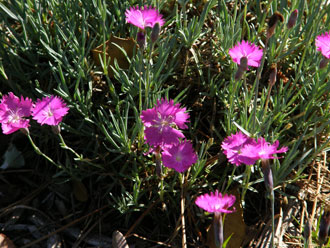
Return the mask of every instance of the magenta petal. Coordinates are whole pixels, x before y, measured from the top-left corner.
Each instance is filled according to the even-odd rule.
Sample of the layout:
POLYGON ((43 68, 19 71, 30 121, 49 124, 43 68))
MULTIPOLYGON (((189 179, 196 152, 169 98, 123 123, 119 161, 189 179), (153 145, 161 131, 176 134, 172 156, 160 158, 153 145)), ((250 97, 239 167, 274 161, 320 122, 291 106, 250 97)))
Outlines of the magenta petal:
POLYGON ((159 14, 158 10, 152 7, 144 6, 143 8, 137 7, 132 7, 125 12, 126 20, 126 22, 136 26, 143 30, 147 27, 151 27, 151 28, 157 23, 159 23, 160 27, 164 25, 164 21, 161 14, 159 14))
POLYGON ((170 127, 165 127, 161 129, 157 127, 149 127, 145 128, 145 138, 148 144, 151 145, 156 146, 160 145, 163 146, 167 144, 175 144, 179 143, 179 138, 184 138, 184 136, 181 131, 175 129, 170 127))
POLYGON ((318 36, 317 37, 315 41, 315 45, 316 45, 318 51, 321 51, 322 55, 326 57, 328 59, 330 59, 330 31, 328 32, 326 32, 318 36))
POLYGON ((142 111, 142 113, 140 117, 145 127, 145 137, 147 144, 156 146, 159 145, 164 146, 178 143, 180 138, 184 138, 182 132, 176 129, 177 127, 182 129, 187 127, 186 122, 188 122, 189 114, 185 112, 187 108, 180 108, 180 104, 174 104, 173 100, 167 100, 162 99, 157 101, 157 103, 154 108, 142 111))
POLYGON ((69 109, 63 99, 57 96, 52 96, 48 97, 44 97, 42 100, 38 98, 32 111, 32 115, 34 120, 36 120, 39 124, 43 125, 45 124, 54 126, 59 124, 62 120, 63 117, 67 114, 69 109))
POLYGON ((208 212, 213 213, 231 213, 235 211, 235 209, 231 210, 228 209, 233 206, 237 198, 233 195, 226 195, 228 194, 223 195, 216 190, 216 192, 212 192, 209 194, 205 194, 197 197, 195 203, 198 206, 208 212))
POLYGON ((0 122, 2 125, 2 129, 4 134, 9 134, 14 132, 22 128, 28 128, 29 124, 29 120, 25 118, 31 116, 32 101, 31 99, 22 97, 21 95, 21 99, 16 96, 11 92, 7 94, 9 95, 4 95, 1 101, 0 106, 0 122))
POLYGON ((251 138, 241 132, 239 132, 230 136, 229 136, 223 141, 221 146, 223 150, 223 152, 227 157, 230 163, 231 163, 237 166, 242 165, 240 164, 252 165, 254 164, 256 160, 258 160, 255 150, 256 149, 252 149, 244 153, 244 149, 249 145, 252 147, 256 145, 256 142, 251 138))
POLYGON ((229 54, 234 62, 240 65, 240 61, 242 57, 246 57, 248 61, 248 66, 258 67, 260 66, 260 62, 262 58, 263 53, 262 49, 261 49, 252 43, 243 40, 241 43, 239 42, 233 47, 229 50, 229 54))
POLYGON ((173 145, 173 146, 169 148, 164 150, 162 153, 162 161, 164 165, 165 166, 169 168, 175 169, 177 172, 181 173, 187 170, 193 164, 197 161, 197 156, 193 148, 191 143, 186 141, 181 142, 183 143, 173 145))

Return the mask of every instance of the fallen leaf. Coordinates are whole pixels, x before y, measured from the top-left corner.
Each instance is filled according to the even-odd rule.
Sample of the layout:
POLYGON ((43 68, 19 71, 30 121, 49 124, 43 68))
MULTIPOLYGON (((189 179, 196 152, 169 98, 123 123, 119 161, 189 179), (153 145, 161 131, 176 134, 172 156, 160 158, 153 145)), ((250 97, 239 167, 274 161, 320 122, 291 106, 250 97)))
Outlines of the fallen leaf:
POLYGON ((15 248, 15 246, 11 240, 5 235, 1 233, 0 234, 0 247, 3 248, 15 248))
MULTIPOLYGON (((137 47, 136 42, 131 38, 126 39, 120 38, 113 36, 111 36, 109 40, 105 42, 105 53, 106 59, 109 64, 108 69, 108 73, 109 77, 113 77, 114 73, 110 66, 114 66, 114 63, 116 58, 119 68, 124 69, 128 69, 129 67, 129 62, 126 57, 122 50, 119 48, 122 48, 126 53, 129 58, 132 58, 134 49, 134 47, 137 47)), ((103 44, 99 46, 92 50, 92 56, 94 61, 97 65, 101 65, 101 60, 103 60, 103 44)))
POLYGON ((85 202, 88 200, 88 193, 86 188, 82 182, 77 180, 73 180, 73 192, 75 197, 78 201, 85 202))

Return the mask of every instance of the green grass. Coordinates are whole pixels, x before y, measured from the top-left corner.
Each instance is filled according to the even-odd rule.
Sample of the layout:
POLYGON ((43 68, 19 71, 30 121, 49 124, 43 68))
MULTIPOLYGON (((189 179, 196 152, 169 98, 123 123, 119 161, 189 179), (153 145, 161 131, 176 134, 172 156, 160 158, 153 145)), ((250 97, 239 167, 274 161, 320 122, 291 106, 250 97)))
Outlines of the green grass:
MULTIPOLYGON (((163 182, 155 174, 155 162, 152 155, 145 155, 149 148, 143 141, 143 127, 140 117, 141 111, 154 106, 158 99, 170 98, 186 107, 191 115, 189 129, 184 131, 185 136, 192 140, 199 159, 185 175, 184 189, 188 245, 199 247, 205 246, 205 241, 198 236, 198 230, 205 234, 204 230, 209 220, 194 203, 196 196, 217 189, 227 189, 239 184, 240 191, 257 192, 264 196, 262 173, 259 164, 255 165, 249 178, 243 176, 245 166, 234 168, 223 155, 220 146, 225 137, 238 131, 238 126, 246 130, 254 137, 263 137, 269 142, 280 141, 281 146, 289 146, 289 151, 279 160, 275 160, 273 165, 274 183, 278 195, 285 191, 285 185, 304 177, 306 167, 319 160, 319 154, 328 150, 330 114, 329 93, 329 65, 322 70, 318 68, 323 55, 315 49, 315 37, 330 29, 330 5, 325 6, 323 1, 303 1, 293 0, 289 7, 286 1, 250 1, 245 5, 240 1, 211 0, 204 4, 200 1, 146 1, 94 0, 88 1, 72 0, 68 1, 50 0, 0 1, 0 78, 2 95, 10 91, 34 99, 51 94, 60 95, 68 104, 71 109, 61 125, 64 140, 80 157, 68 149, 62 149, 61 142, 47 127, 31 122, 31 137, 44 154, 48 155, 60 168, 55 167, 45 159, 36 154, 25 137, 20 137, 26 144, 23 148, 26 167, 33 170, 34 176, 39 183, 50 180, 54 187, 77 180, 83 182, 88 194, 88 202, 76 202, 82 209, 79 217, 99 207, 109 204, 105 217, 97 217, 101 225, 93 230, 108 236, 117 228, 125 234, 136 222, 133 233, 177 247, 181 245, 181 232, 174 231, 180 224, 180 177, 170 169, 165 169, 163 182), (166 21, 155 47, 148 45, 143 54, 136 48, 128 69, 120 69, 116 64, 112 67, 115 76, 110 78, 106 58, 101 58, 104 66, 97 66, 92 58, 92 49, 105 43, 111 36, 136 39, 137 28, 125 22, 125 9, 143 3, 158 6, 166 21), (284 22, 278 24, 274 35, 269 40, 262 69, 250 68, 243 80, 235 82, 234 78, 237 68, 227 51, 240 40, 248 40, 263 48, 266 43, 267 20, 276 10, 284 16, 284 22), (268 83, 271 64, 276 64, 283 77, 278 77, 275 85, 271 88, 268 83), (297 24, 288 31, 286 24, 290 14, 296 8, 299 12, 297 24), (144 218, 137 224, 136 220, 144 214, 144 218), (103 225, 107 227, 105 234, 102 230, 103 225), (267 106, 267 94, 271 90, 267 106)), ((137 247, 152 247, 154 243, 131 237, 128 243, 136 243, 137 247)), ((38 187, 30 182, 30 188, 38 187)))

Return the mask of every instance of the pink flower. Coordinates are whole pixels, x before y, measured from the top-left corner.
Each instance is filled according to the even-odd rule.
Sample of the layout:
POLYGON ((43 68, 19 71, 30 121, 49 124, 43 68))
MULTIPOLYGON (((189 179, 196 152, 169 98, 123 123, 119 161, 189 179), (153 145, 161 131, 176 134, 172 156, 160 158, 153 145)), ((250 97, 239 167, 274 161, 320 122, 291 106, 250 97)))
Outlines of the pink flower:
POLYGON ((2 130, 4 134, 10 134, 22 128, 29 128, 29 119, 25 119, 24 117, 29 117, 31 114, 32 100, 28 98, 24 99, 23 95, 20 99, 11 92, 7 95, 4 95, 1 101, 0 106, 0 122, 2 125, 2 130))
POLYGON ((260 159, 273 159, 278 158, 272 155, 279 153, 284 153, 288 151, 288 147, 282 147, 281 149, 277 150, 277 149, 279 145, 279 141, 277 139, 274 144, 271 144, 265 141, 265 139, 261 137, 262 138, 259 138, 256 146, 247 146, 245 151, 243 152, 245 153, 249 153, 249 151, 252 153, 256 154, 259 158, 260 159))
POLYGON ((42 125, 45 124, 55 126, 59 124, 62 120, 64 116, 68 113, 69 108, 66 105, 66 103, 64 103, 62 98, 57 96, 51 96, 49 97, 45 97, 41 100, 39 99, 38 98, 32 111, 32 115, 34 120, 35 120, 42 125))
POLYGON ((210 194, 206 194, 198 196, 195 202, 196 205, 208 212, 213 213, 231 213, 235 211, 234 207, 232 211, 228 209, 233 206, 235 202, 236 198, 234 195, 229 195, 227 194, 223 195, 216 190, 214 193, 212 191, 210 194))
POLYGON ((316 42, 316 46, 318 51, 321 51, 322 55, 326 57, 328 59, 330 59, 330 30, 329 32, 325 32, 325 33, 318 36, 317 37, 315 41, 316 42))
MULTIPOLYGON (((243 152, 246 145, 251 145, 251 147, 257 144, 256 143, 252 138, 251 138, 241 132, 239 132, 230 136, 229 136, 223 141, 221 146, 224 151, 223 152, 227 157, 227 158, 231 163, 236 165, 237 166, 241 165, 243 163, 247 165, 253 165, 259 157, 253 156, 252 157, 250 153, 243 152)), ((252 155, 255 154, 254 152, 252 155)))
POLYGON ((143 30, 147 27, 149 27, 153 28, 156 23, 159 23, 160 27, 164 25, 164 21, 161 14, 159 14, 158 10, 152 7, 144 6, 144 8, 143 9, 138 7, 132 7, 125 12, 126 20, 126 22, 134 25, 138 27, 143 30))
POLYGON ((174 169, 178 172, 181 173, 185 171, 193 164, 197 161, 197 156, 193 148, 191 143, 186 141, 181 142, 183 143, 173 145, 171 148, 165 149, 162 153, 162 159, 164 166, 174 169))
POLYGON ((263 52, 260 48, 255 45, 243 40, 242 43, 238 42, 237 45, 230 49, 229 50, 229 54, 234 62, 240 65, 240 62, 242 57, 246 57, 247 59, 247 65, 255 67, 259 67, 263 52))
POLYGON ((180 104, 174 104, 173 100, 168 101, 163 99, 162 98, 161 103, 158 99, 157 104, 154 108, 142 111, 141 118, 143 123, 145 127, 145 139, 149 145, 157 146, 159 145, 164 146, 179 143, 179 138, 184 138, 183 133, 175 128, 176 127, 183 129, 188 128, 186 124, 189 114, 185 112, 187 108, 180 108, 180 104))

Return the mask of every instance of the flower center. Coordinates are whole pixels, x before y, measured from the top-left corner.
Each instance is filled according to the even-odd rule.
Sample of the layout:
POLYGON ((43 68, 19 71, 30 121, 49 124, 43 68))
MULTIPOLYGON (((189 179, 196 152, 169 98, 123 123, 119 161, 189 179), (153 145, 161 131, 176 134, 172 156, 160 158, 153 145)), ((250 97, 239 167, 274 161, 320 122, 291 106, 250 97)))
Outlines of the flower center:
POLYGON ((182 157, 181 154, 177 154, 176 156, 176 160, 177 162, 181 162, 182 161, 182 157))
POLYGON ((50 107, 49 107, 47 111, 45 111, 47 117, 49 118, 53 116, 53 112, 50 107))
POLYGON ((12 110, 8 110, 10 111, 10 114, 8 120, 9 123, 15 123, 19 121, 20 119, 19 113, 18 115, 19 110, 16 111, 16 112, 12 110))

